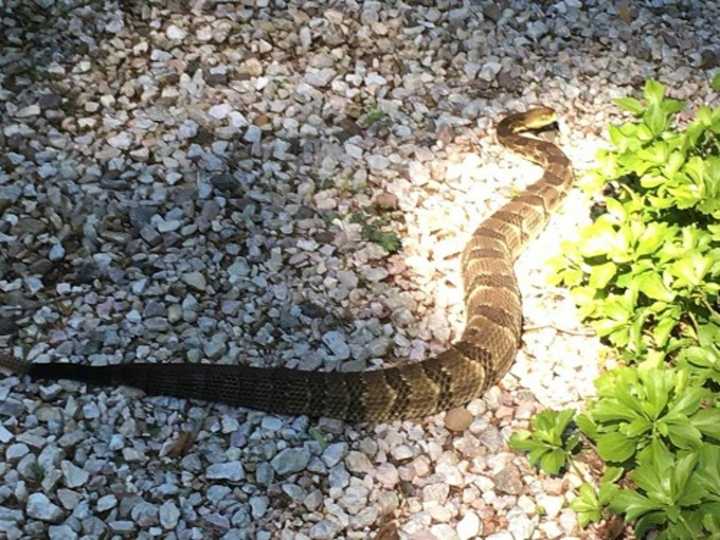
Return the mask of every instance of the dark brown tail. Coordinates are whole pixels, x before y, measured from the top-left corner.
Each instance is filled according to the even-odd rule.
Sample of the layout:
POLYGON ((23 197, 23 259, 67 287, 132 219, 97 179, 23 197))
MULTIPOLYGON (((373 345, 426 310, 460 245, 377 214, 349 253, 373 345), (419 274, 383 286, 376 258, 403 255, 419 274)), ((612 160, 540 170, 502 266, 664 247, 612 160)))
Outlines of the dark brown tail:
POLYGON ((358 394, 366 388, 364 373, 335 373, 303 371, 280 368, 256 368, 248 366, 196 364, 166 364, 138 363, 104 366, 91 366, 66 363, 30 364, 0 357, 0 365, 17 373, 29 375, 33 380, 47 380, 68 379, 103 386, 127 385, 141 389, 150 395, 160 395, 203 400, 253 408, 273 413, 289 415, 330 416, 342 417, 352 421, 364 421, 378 416, 375 408, 369 409, 364 407, 358 394))

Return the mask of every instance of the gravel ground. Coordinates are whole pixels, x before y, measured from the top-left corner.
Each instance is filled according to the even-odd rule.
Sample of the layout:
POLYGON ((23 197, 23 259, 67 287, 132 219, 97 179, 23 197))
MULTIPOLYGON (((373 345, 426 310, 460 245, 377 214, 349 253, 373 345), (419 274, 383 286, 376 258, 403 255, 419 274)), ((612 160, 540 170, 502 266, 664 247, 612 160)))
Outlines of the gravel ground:
MULTIPOLYGON (((463 326, 457 255, 477 223, 541 171, 496 145, 491 126, 505 112, 542 102, 557 108, 562 118, 559 142, 579 170, 589 167, 609 121, 618 119, 610 98, 637 92, 651 75, 671 87, 673 95, 699 105, 710 96, 707 81, 720 62, 717 2, 502 1, 336 2, 267 0, 163 2, 0 0, 0 347, 27 361, 63 360, 97 365, 133 361, 246 363, 320 369, 355 369, 425 358, 446 348, 463 326)), ((508 435, 544 406, 577 406, 591 391, 602 347, 580 324, 566 292, 546 285, 545 259, 588 218, 589 203, 576 191, 518 262, 527 329, 516 365, 499 385, 467 407, 473 416, 464 432, 449 432, 444 416, 373 426, 351 426, 333 420, 284 417, 172 398, 145 398, 128 388, 89 388, 65 381, 42 385, 11 377, 0 378, 0 537, 5 538, 354 539, 593 538, 602 531, 580 531, 567 503, 580 479, 571 473, 557 479, 541 476, 505 446, 508 435)))

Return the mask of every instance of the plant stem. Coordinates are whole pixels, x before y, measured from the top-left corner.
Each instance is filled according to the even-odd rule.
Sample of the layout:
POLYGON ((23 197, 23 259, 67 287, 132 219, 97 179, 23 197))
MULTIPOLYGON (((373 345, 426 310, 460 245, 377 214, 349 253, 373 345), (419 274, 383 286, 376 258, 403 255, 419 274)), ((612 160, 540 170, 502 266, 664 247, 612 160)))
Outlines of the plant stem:
POLYGON ((589 484, 594 485, 594 479, 591 477, 589 480, 577 465, 575 461, 569 453, 568 454, 567 458, 570 465, 576 474, 584 481, 589 484))

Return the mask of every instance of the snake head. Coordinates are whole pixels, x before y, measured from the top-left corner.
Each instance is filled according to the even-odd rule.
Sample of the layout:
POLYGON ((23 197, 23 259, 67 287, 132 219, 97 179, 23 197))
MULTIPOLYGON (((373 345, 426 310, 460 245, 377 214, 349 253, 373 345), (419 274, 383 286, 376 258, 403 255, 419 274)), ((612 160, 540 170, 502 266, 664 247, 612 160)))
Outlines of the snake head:
POLYGON ((554 110, 545 106, 540 106, 529 110, 524 115, 525 117, 523 122, 525 129, 538 129, 553 123, 557 121, 557 116, 554 110))

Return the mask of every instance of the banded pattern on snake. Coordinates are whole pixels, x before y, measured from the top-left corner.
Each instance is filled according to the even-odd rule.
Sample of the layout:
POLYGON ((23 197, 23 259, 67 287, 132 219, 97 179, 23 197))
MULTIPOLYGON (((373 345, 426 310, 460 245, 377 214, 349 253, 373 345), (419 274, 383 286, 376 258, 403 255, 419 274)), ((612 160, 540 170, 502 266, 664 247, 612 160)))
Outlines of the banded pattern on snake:
POLYGON ((282 414, 336 417, 352 422, 379 422, 393 419, 421 417, 462 405, 481 395, 510 368, 521 342, 522 318, 521 299, 512 265, 526 243, 540 231, 572 185, 574 177, 570 162, 558 147, 548 142, 520 135, 524 131, 540 128, 555 122, 555 111, 545 107, 505 116, 497 125, 497 137, 501 144, 543 167, 544 175, 480 224, 465 247, 460 260, 464 289, 466 325, 460 339, 444 352, 424 361, 364 372, 324 372, 234 365, 133 363, 98 367, 64 363, 28 364, 0 355, 0 366, 36 379, 66 378, 98 385, 127 385, 140 388, 149 394, 214 401, 282 414))

